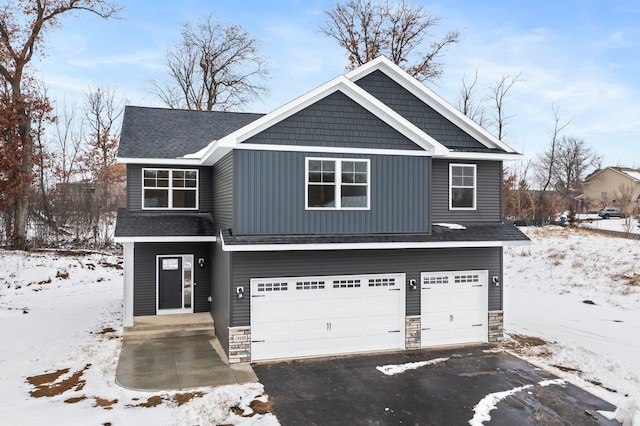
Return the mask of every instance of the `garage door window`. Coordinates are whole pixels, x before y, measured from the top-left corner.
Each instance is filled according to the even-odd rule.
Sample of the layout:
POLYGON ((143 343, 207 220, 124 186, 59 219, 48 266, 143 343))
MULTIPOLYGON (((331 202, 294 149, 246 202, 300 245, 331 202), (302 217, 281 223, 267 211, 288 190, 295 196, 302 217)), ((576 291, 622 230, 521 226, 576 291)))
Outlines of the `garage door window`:
POLYGON ((370 185, 369 160, 307 158, 306 167, 306 209, 341 209, 346 210, 369 209, 370 185))
POLYGON ((296 282, 296 290, 317 290, 324 289, 325 287, 325 282, 323 281, 299 281, 301 282, 296 282))
POLYGON ((448 284, 449 282, 449 277, 450 276, 447 275, 443 276, 424 276, 423 279, 423 284, 427 285, 448 284))
POLYGON ((476 210, 476 165, 462 164, 450 164, 449 174, 450 178, 450 210, 476 210))
POLYGON ((479 275, 457 275, 454 277, 454 281, 456 284, 461 283, 475 283, 479 281, 479 275))
POLYGON ((333 283, 333 288, 359 288, 362 282, 358 279, 345 279, 343 280, 334 280, 333 283))
POLYGON ((368 283, 369 287, 386 287, 395 286, 396 282, 395 278, 377 278, 373 279, 369 279, 368 283))
POLYGON ((287 289, 287 284, 285 281, 284 283, 278 282, 270 282, 266 283, 258 283, 257 286, 257 291, 259 292, 282 291, 286 291, 287 289))

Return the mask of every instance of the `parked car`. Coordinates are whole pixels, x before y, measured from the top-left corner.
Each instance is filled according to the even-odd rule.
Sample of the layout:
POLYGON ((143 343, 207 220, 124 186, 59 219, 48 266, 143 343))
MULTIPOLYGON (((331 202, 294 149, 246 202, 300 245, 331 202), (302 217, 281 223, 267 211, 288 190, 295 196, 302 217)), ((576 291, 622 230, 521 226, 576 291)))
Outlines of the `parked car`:
POLYGON ((623 212, 620 209, 616 208, 604 208, 599 211, 598 214, 601 218, 608 219, 611 217, 618 217, 622 218, 625 216, 623 212))

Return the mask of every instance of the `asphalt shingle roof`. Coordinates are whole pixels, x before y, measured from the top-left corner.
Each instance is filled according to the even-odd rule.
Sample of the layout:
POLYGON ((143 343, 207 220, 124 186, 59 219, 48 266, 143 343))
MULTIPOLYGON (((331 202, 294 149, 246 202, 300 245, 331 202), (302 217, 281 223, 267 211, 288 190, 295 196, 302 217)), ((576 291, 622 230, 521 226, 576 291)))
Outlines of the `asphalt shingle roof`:
POLYGON ((336 244, 367 243, 396 243, 463 242, 530 241, 517 227, 509 223, 494 223, 490 224, 465 225, 465 229, 451 229, 441 226, 432 226, 432 234, 343 234, 321 235, 268 235, 234 236, 227 229, 221 232, 226 245, 302 244, 336 244))
POLYGON ((118 154, 119 158, 176 158, 199 151, 213 141, 223 137, 263 116, 265 114, 210 111, 200 111, 126 106, 124 116, 118 154))
POLYGON ((122 208, 118 210, 115 232, 115 237, 132 237, 145 236, 156 237, 179 236, 215 236, 212 214, 208 213, 151 213, 147 212, 143 213, 134 213, 128 212, 122 208))

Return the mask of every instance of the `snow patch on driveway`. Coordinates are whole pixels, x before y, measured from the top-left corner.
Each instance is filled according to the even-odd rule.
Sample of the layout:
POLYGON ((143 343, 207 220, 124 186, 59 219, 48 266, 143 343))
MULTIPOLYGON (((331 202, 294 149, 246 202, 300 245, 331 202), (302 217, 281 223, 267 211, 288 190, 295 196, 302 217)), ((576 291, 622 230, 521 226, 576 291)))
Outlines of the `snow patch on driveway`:
POLYGON ((424 366, 437 364, 448 361, 450 358, 438 358, 430 360, 395 365, 391 364, 391 365, 378 366, 375 368, 384 374, 389 376, 403 373, 408 370, 416 369, 424 366))
MULTIPOLYGON (((474 417, 467 423, 472 426, 480 426, 491 419, 490 411, 496 409, 499 402, 516 393, 534 387, 533 383, 504 391, 492 393, 487 395, 479 401, 474 408, 474 417)), ((554 379, 552 380, 546 380, 538 382, 538 385, 545 387, 552 385, 564 385, 565 381, 561 379, 554 379)))

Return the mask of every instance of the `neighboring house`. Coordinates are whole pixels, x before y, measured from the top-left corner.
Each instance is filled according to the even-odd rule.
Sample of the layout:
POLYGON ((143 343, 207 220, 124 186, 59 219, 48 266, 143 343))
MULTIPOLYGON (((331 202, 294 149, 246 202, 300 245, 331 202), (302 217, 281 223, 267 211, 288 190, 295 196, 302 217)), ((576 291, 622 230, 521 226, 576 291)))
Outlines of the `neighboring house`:
POLYGON ((210 312, 214 320, 215 332, 231 363, 270 359, 494 341, 503 337, 503 246, 530 242, 517 228, 501 221, 502 161, 522 158, 518 153, 485 131, 387 59, 379 58, 325 84, 266 115, 126 107, 118 159, 127 165, 127 208, 119 211, 115 240, 124 246, 124 326, 135 327, 137 316, 210 312))
POLYGON ((618 207, 624 209, 631 203, 640 206, 640 170, 638 169, 619 167, 606 167, 606 168, 598 170, 587 176, 583 185, 583 194, 575 198, 579 201, 582 208, 581 210, 600 209, 606 207, 618 207))

